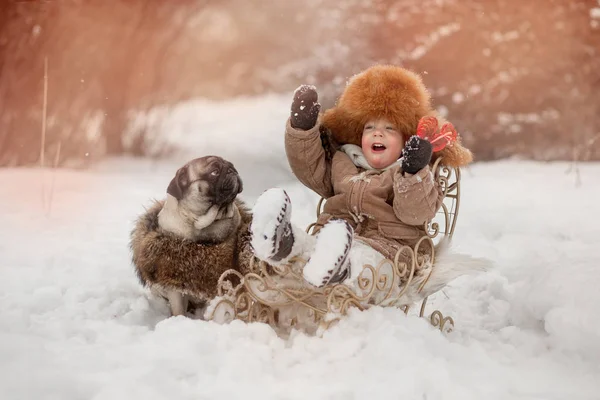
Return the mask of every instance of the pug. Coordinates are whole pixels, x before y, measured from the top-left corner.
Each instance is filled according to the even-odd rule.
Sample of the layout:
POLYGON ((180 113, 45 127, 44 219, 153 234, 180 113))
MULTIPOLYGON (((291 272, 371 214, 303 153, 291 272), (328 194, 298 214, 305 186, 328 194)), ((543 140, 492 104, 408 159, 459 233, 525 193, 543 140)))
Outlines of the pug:
POLYGON ((243 188, 243 184, 233 164, 219 157, 209 156, 196 159, 191 161, 179 169, 167 188, 167 199, 158 217, 161 229, 172 233, 182 238, 205 243, 219 243, 229 236, 240 224, 240 214, 233 201, 243 188))
POLYGON ((157 201, 138 218, 131 234, 130 245, 133 263, 140 282, 154 293, 168 300, 172 316, 185 315, 206 305, 208 301, 216 296, 219 277, 227 270, 234 269, 243 274, 248 273, 252 257, 249 226, 252 218, 249 208, 236 196, 243 191, 243 183, 233 164, 217 156, 208 156, 191 160, 178 170, 166 189, 166 199, 157 201))

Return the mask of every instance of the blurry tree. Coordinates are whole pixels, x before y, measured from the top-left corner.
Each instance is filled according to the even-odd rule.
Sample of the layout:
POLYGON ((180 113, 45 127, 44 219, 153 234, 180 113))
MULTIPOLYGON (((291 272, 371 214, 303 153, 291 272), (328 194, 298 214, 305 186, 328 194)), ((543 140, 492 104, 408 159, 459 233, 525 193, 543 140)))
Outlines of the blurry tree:
MULTIPOLYGON (((369 42, 358 64, 352 62, 352 73, 376 61, 402 65, 422 74, 425 82, 432 90, 435 105, 457 125, 467 145, 473 149, 480 161, 515 156, 542 160, 571 159, 574 153, 600 134, 600 30, 594 20, 596 0, 548 0, 543 3, 514 0, 373 0, 369 2, 355 2, 363 6, 356 15, 369 42)), ((587 153, 592 159, 600 159, 600 140, 587 153)))
POLYGON ((432 89, 435 105, 455 123, 479 160, 518 156, 544 160, 569 159, 584 146, 588 157, 600 160, 600 140, 593 141, 600 133, 600 6, 597 0, 547 0, 542 3, 517 0, 306 0, 302 2, 229 0, 111 0, 6 1, 0 2, 0 165, 23 165, 38 162, 40 152, 45 58, 48 62, 48 83, 46 157, 51 160, 61 146, 60 164, 81 165, 105 154, 157 155, 144 124, 132 124, 132 111, 172 105, 196 97, 217 99, 274 92, 291 93, 301 83, 317 84, 324 107, 330 107, 350 76, 375 63, 395 63, 422 73, 426 84, 432 89))

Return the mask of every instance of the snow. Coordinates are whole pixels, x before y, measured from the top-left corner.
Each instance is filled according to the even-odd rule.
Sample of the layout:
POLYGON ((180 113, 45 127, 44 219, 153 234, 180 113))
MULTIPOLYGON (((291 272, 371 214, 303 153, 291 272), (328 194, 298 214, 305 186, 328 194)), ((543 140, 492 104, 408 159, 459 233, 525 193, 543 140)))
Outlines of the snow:
POLYGON ((559 117, 557 111, 553 109, 547 109, 539 113, 517 113, 513 114, 507 113, 497 113, 497 122, 502 125, 506 126, 515 123, 530 123, 528 124, 541 123, 550 120, 555 120, 559 117))
POLYGON ((454 92, 456 93, 453 93, 452 98, 453 103, 458 104, 462 103, 465 99, 465 97, 462 93, 458 92, 454 92))
POLYGON ((598 253, 597 200, 600 196, 600 163, 578 164, 581 185, 566 163, 539 163, 520 161, 479 163, 463 170, 461 206, 455 236, 456 250, 493 259, 497 268, 481 276, 459 278, 451 286, 429 299, 428 314, 436 308, 455 319, 455 331, 445 336, 411 312, 408 317, 398 310, 375 308, 365 312, 354 312, 319 338, 296 333, 286 340, 280 339, 266 325, 236 322, 224 325, 178 317, 168 319, 168 307, 139 285, 130 262, 128 239, 135 218, 152 199, 162 197, 176 169, 191 158, 216 153, 234 162, 244 181, 243 199, 251 205, 266 188, 284 187, 293 202, 292 222, 304 227, 314 220, 318 197, 296 182, 288 169, 283 150, 283 131, 293 95, 236 99, 225 103, 196 101, 156 112, 154 123, 159 141, 179 145, 183 152, 163 161, 121 158, 108 160, 87 171, 23 169, 0 169, 0 283, 0 399, 256 399, 597 399, 600 386, 600 321, 597 308, 600 303, 600 257, 598 253))
POLYGON ((436 30, 425 36, 420 40, 421 44, 417 46, 409 52, 400 55, 404 58, 411 60, 417 60, 421 58, 426 54, 440 41, 444 38, 458 32, 461 28, 460 24, 456 23, 452 23, 440 26, 436 30))
POLYGON ((470 95, 476 95, 480 93, 481 93, 482 90, 481 85, 477 84, 474 84, 469 87, 468 91, 470 95))
POLYGON ((506 32, 497 32, 497 31, 492 33, 492 40, 493 40, 498 43, 510 41, 518 39, 520 35, 518 31, 514 30, 506 32))

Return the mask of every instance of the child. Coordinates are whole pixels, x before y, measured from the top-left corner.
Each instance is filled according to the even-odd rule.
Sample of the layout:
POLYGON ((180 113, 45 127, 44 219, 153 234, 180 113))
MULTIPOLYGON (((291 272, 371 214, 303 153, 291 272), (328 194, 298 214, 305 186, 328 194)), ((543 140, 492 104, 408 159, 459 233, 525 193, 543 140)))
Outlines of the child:
MULTIPOLYGON (((317 93, 314 87, 303 85, 296 90, 285 132, 285 149, 291 169, 299 180, 327 200, 316 224, 316 237, 290 223, 291 202, 284 190, 275 188, 268 190, 259 197, 253 210, 252 245, 257 257, 273 265, 287 263, 292 257, 299 256, 308 260, 303 270, 304 280, 317 287, 340 282, 352 285, 360 274, 365 263, 375 266, 385 258, 393 260, 398 250, 404 245, 414 246, 425 233, 425 224, 434 217, 442 203, 443 193, 430 168, 433 153, 431 143, 415 135, 419 120, 425 116, 436 116, 430 104, 430 97, 419 76, 402 68, 393 66, 374 66, 353 77, 335 106, 321 116, 317 93), (329 135, 335 144, 333 149, 325 142, 329 135)), ((457 141, 440 152, 443 164, 456 167, 465 165, 472 161, 472 154, 457 141)), ((433 275, 429 280, 433 286, 443 287, 448 280, 462 274, 443 271, 436 261, 439 283, 433 275)))

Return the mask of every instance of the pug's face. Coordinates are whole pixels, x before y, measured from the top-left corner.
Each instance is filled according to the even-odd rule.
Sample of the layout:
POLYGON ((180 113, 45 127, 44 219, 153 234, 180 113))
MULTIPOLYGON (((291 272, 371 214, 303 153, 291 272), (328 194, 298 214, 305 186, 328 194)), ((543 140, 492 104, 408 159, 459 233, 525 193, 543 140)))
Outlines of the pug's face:
POLYGON ((242 181, 237 171, 231 163, 218 156, 207 156, 192 160, 179 169, 167 188, 167 193, 171 195, 178 200, 178 208, 197 216, 203 216, 214 205, 221 207, 227 207, 243 189, 242 181))

